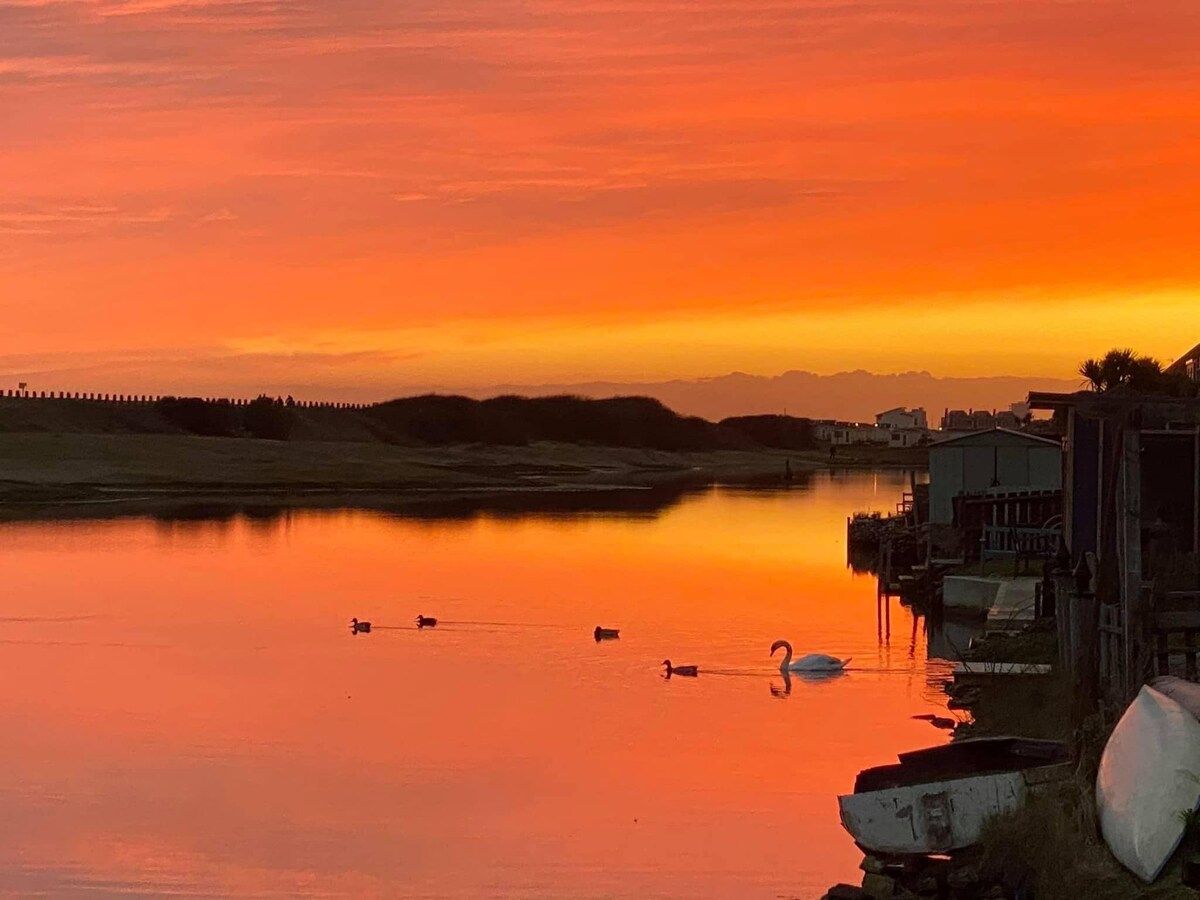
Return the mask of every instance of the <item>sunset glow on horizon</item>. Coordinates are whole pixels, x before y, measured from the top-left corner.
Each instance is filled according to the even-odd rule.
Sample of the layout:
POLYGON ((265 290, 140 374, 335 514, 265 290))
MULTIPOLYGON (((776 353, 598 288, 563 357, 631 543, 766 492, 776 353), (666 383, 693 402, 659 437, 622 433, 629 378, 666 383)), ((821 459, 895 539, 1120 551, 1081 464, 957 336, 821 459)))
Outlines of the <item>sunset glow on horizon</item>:
POLYGON ((1186 0, 972 3, 943 0, 745 0, 456 0, 385 4, 356 0, 0 0, 0 312, 6 325, 0 376, 67 390, 250 391, 319 385, 339 394, 379 400, 410 387, 660 380, 746 373, 928 370, 943 376, 1017 375, 1072 379, 1077 360, 1125 344, 1168 361, 1200 339, 1185 328, 1200 307, 1200 12, 1186 0))

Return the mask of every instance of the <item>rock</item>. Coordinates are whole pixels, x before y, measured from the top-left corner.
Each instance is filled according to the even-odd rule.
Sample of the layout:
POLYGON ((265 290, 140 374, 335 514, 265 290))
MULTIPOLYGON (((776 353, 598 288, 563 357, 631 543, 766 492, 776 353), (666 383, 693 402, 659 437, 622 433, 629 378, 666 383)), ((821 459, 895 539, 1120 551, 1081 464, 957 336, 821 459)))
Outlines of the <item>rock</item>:
POLYGON ((821 900, 870 900, 870 895, 864 892, 860 887, 843 883, 839 883, 830 889, 821 900))
POLYGON ((986 900, 1005 900, 1007 895, 1003 887, 999 885, 994 885, 981 895, 986 900))
POLYGON ((865 856, 859 866, 862 871, 873 874, 885 874, 887 867, 883 861, 873 856, 865 856))
POLYGON ((939 888, 938 879, 932 875, 925 875, 916 880, 914 887, 918 895, 925 896, 936 896, 939 892, 939 888))
POLYGON ((864 876, 862 888, 866 895, 874 900, 886 900, 895 894, 896 884, 895 880, 887 875, 869 873, 864 876))
POLYGON ((973 866, 963 866, 953 869, 948 873, 946 881, 948 887, 955 891, 963 891, 976 885, 980 880, 978 870, 973 866))

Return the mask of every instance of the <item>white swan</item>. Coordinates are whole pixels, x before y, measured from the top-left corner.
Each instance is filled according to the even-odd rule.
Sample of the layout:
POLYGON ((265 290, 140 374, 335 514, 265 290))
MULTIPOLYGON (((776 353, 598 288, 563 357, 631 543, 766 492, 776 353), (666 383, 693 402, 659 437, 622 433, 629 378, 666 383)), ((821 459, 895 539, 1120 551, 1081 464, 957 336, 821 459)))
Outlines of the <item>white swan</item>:
POLYGON ((846 665, 850 662, 850 658, 843 660, 830 655, 818 653, 808 654, 793 662, 793 649, 787 640, 778 640, 771 645, 770 655, 773 656, 778 649, 783 648, 786 652, 780 666, 781 673, 798 672, 834 673, 842 671, 846 665))

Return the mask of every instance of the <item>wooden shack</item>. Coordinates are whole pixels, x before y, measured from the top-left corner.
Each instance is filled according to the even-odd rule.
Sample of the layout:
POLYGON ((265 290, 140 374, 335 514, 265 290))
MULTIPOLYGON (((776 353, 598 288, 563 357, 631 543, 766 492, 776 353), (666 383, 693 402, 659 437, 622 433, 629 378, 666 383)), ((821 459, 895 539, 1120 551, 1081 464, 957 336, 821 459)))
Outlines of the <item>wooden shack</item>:
POLYGON ((1074 677, 1085 703, 1103 695, 1115 700, 1129 700, 1154 669, 1171 666, 1173 654, 1158 649, 1177 645, 1187 669, 1195 671, 1195 640, 1200 631, 1200 405, 1200 400, 1114 392, 1044 393, 1030 393, 1031 408, 1053 410, 1067 420, 1063 486, 1063 581, 1072 585, 1067 602, 1059 604, 1061 662, 1074 677))

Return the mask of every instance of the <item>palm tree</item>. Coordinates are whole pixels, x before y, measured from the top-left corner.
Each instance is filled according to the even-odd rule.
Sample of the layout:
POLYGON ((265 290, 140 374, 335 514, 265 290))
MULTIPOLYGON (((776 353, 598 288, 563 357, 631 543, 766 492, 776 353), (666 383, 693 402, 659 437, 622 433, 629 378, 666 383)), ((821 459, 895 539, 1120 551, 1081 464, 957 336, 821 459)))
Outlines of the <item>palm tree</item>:
POLYGON ((1101 392, 1123 387, 1139 392, 1152 393, 1162 390, 1162 365, 1152 357, 1138 354, 1131 348, 1112 349, 1101 359, 1090 358, 1082 362, 1077 370, 1092 390, 1101 392))
POLYGON ((1085 384, 1089 385, 1091 390, 1096 391, 1104 390, 1103 371, 1101 362, 1094 358, 1088 358, 1079 365, 1077 372, 1084 380, 1085 384))

